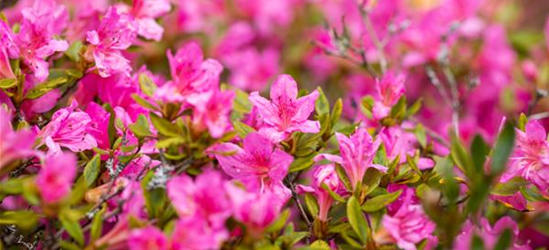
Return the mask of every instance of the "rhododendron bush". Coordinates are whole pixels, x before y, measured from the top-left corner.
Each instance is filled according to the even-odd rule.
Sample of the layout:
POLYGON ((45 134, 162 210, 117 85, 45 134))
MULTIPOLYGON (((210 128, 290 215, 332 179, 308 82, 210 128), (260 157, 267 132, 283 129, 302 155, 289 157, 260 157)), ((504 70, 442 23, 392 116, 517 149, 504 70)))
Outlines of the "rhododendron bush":
POLYGON ((545 1, 477 0, 17 0, 0 2, 0 249, 157 249, 161 250, 260 249, 546 249, 549 245, 549 6, 545 1))

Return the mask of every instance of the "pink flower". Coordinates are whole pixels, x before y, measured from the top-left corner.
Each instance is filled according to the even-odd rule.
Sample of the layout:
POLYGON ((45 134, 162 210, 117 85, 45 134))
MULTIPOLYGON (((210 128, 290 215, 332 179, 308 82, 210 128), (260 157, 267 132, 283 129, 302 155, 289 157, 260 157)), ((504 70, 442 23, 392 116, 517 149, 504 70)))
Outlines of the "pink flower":
POLYGON ((213 138, 220 138, 225 132, 231 128, 230 115, 232 110, 235 93, 229 90, 223 92, 217 89, 211 96, 207 102, 197 103, 194 109, 193 118, 193 122, 200 132, 205 126, 213 138))
POLYGON ((37 176, 36 183, 39 188, 43 201, 47 203, 54 203, 59 201, 65 197, 70 192, 72 184, 76 174, 76 170, 77 160, 74 154, 70 153, 59 153, 61 154, 51 155, 46 158, 44 165, 37 176))
POLYGON ((485 249, 493 249, 498 239, 505 229, 508 229, 512 230, 513 239, 512 240, 513 243, 509 249, 516 250, 527 250, 532 248, 526 245, 521 245, 516 241, 519 234, 518 226, 512 218, 506 216, 498 220, 493 227, 490 224, 486 218, 482 218, 479 226, 475 226, 471 221, 467 221, 463 227, 461 233, 456 238, 454 242, 454 250, 465 250, 470 249, 473 234, 481 237, 485 249))
POLYGON ((0 106, 0 169, 12 161, 24 157, 26 157, 37 154, 32 150, 33 145, 35 141, 35 133, 28 129, 23 129, 18 131, 14 131, 12 127, 11 121, 12 117, 4 108, 0 106))
POLYGON ((130 250, 169 250, 169 243, 167 237, 157 228, 153 226, 148 226, 140 229, 133 230, 130 234, 128 241, 128 246, 130 250))
POLYGON ((382 78, 382 80, 376 79, 376 90, 377 92, 376 101, 373 108, 373 117, 378 120, 388 116, 391 110, 392 106, 396 104, 400 98, 404 93, 405 89, 404 84, 405 79, 403 75, 391 72, 387 72, 382 78))
POLYGON ((120 73, 128 75, 131 70, 130 62, 120 53, 131 46, 136 37, 136 28, 132 17, 127 14, 120 14, 116 7, 110 7, 107 11, 107 13, 100 22, 99 27, 95 30, 87 32, 87 36, 86 40, 91 44, 87 53, 90 53, 89 57, 92 57, 95 62, 95 66, 102 77, 108 77, 115 74, 120 73))
POLYGON ((533 120, 526 123, 525 132, 517 130, 516 145, 507 170, 502 176, 501 181, 505 182, 516 176, 520 176, 531 182, 541 190, 547 190, 549 187, 549 143, 547 140, 547 133, 541 124, 537 120, 533 120))
POLYGON ((171 9, 170 0, 134 0, 132 8, 129 13, 135 18, 135 23, 137 27, 137 34, 147 39, 151 39, 156 41, 160 41, 164 30, 154 19, 157 18, 169 12, 171 9))
POLYGON ((207 221, 200 217, 192 217, 180 219, 176 222, 174 231, 172 235, 171 249, 176 250, 201 250, 220 249, 221 245, 229 236, 228 232, 223 228, 213 228, 208 225, 207 221))
POLYGON ((18 52, 13 42, 13 35, 11 30, 5 22, 0 20, 0 79, 9 78, 16 78, 10 64, 9 60, 10 58, 10 54, 12 55, 11 57, 18 57, 18 52))
POLYGON ((200 175, 193 181, 189 176, 185 175, 172 178, 167 185, 167 189, 168 195, 180 218, 198 217, 202 218, 207 224, 213 228, 223 228, 226 219, 231 216, 230 204, 226 195, 223 191, 225 182, 219 173, 211 170, 205 172, 200 175))
POLYGON ((318 218, 322 221, 327 221, 328 215, 329 210, 334 200, 330 196, 329 192, 322 188, 322 184, 326 184, 328 188, 336 193, 344 193, 344 187, 339 178, 333 164, 318 166, 315 170, 313 174, 313 178, 314 178, 312 187, 302 185, 298 185, 297 188, 301 191, 315 193, 319 207, 319 211, 318 218))
POLYGON ((350 180, 353 190, 360 181, 361 182, 365 173, 368 168, 372 167, 386 173, 387 167, 375 164, 372 163, 378 148, 382 142, 379 137, 374 140, 371 135, 367 132, 365 128, 359 128, 350 137, 346 137, 344 134, 336 133, 336 137, 340 145, 339 147, 341 156, 326 154, 320 154, 315 157, 315 161, 326 159, 333 162, 341 164, 350 180))
POLYGON ((262 235, 265 228, 271 224, 277 218, 284 203, 280 199, 278 195, 269 191, 263 193, 249 192, 231 183, 227 183, 226 188, 231 200, 233 208, 234 218, 242 223, 246 225, 247 231, 253 237, 258 237, 262 235))
MULTIPOLYGON (((387 230, 399 248, 407 250, 416 250, 416 244, 426 239, 429 242, 436 242, 437 240, 433 234, 435 227, 435 223, 432 222, 423 211, 421 204, 418 202, 413 189, 405 187, 401 196, 394 206, 390 207, 388 213, 383 216, 382 223, 383 227, 387 230)), ((428 243, 429 246, 433 244, 428 243)))
POLYGON ((87 113, 79 111, 75 111, 77 105, 74 101, 70 107, 61 109, 54 113, 50 122, 39 132, 38 137, 42 139, 41 144, 46 144, 51 152, 60 152, 60 147, 64 147, 74 152, 79 152, 97 147, 97 143, 94 137, 89 134, 91 119, 87 113))
POLYGON ((14 41, 17 46, 23 61, 34 74, 39 81, 43 81, 49 76, 48 67, 48 63, 44 60, 56 52, 65 51, 68 47, 68 43, 64 40, 58 40, 54 39, 54 35, 60 35, 60 32, 66 27, 68 20, 67 12, 64 6, 57 6, 54 0, 47 0, 43 1, 35 1, 33 7, 22 9, 23 19, 21 23, 20 32, 15 36, 14 41))
POLYGON ((293 160, 292 156, 282 150, 275 147, 270 140, 258 133, 250 133, 244 140, 242 148, 232 143, 224 143, 213 146, 208 149, 208 154, 216 157, 224 171, 232 177, 242 181, 250 188, 262 192, 266 189, 281 191, 280 196, 288 197, 289 190, 281 183, 288 171, 289 167, 293 160))
POLYGON ((89 116, 91 121, 89 127, 88 131, 90 135, 94 137, 96 141, 99 148, 106 149, 110 148, 110 143, 108 133, 108 129, 110 114, 105 110, 98 104, 94 102, 91 102, 87 105, 86 112, 89 116))
MULTIPOLYGON (((414 129, 413 125, 409 122, 405 122, 400 126, 394 126, 384 129, 379 135, 382 141, 384 146, 387 153, 387 158, 392 161, 398 156, 400 156, 400 163, 403 163, 407 161, 407 155, 413 157, 416 153, 416 151, 419 145, 416 136, 411 132, 406 131, 414 129)), ((423 157, 419 157, 417 164, 418 168, 422 170, 427 169, 434 167, 435 163, 432 159, 427 158, 423 157)))
POLYGON ((270 94, 271 102, 260 96, 258 92, 252 92, 250 95, 250 100, 254 106, 258 108, 259 115, 263 119, 264 125, 261 132, 268 135, 276 142, 284 139, 293 132, 298 131, 305 133, 316 133, 320 131, 320 122, 308 120, 309 116, 314 110, 315 106, 315 102, 319 94, 316 90, 309 95, 297 98, 297 84, 291 76, 287 75, 280 75, 276 80, 271 88, 270 94))

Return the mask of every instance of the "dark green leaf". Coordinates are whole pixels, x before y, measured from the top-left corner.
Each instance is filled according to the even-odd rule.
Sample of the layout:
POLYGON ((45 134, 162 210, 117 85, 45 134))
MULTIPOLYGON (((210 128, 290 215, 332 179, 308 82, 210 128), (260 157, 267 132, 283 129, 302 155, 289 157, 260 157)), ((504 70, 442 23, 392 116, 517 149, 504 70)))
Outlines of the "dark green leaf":
POLYGON ((62 76, 52 79, 46 81, 46 82, 38 84, 33 88, 28 91, 26 97, 28 99, 35 99, 40 97, 44 95, 50 91, 68 82, 69 78, 66 76, 62 76))
POLYGON ((474 173, 473 176, 482 177, 484 172, 484 164, 486 160, 487 155, 489 152, 489 147, 484 141, 481 136, 477 134, 474 138, 472 143, 471 146, 471 152, 474 169, 474 173))
POLYGON ((369 228, 366 220, 358 202, 354 196, 350 196, 352 197, 348 200, 347 207, 347 216, 350 224, 352 228, 359 237, 362 243, 366 243, 368 235, 369 228))
POLYGON ((91 238, 93 241, 99 239, 102 233, 103 223, 103 216, 106 210, 106 207, 104 207, 94 215, 91 226, 91 238))
POLYGON ((309 193, 305 193, 304 198, 305 196, 305 203, 310 214, 314 216, 314 217, 318 216, 319 210, 318 203, 314 196, 309 193))
POLYGON ((342 100, 339 98, 335 103, 332 109, 332 112, 330 116, 331 120, 332 128, 336 125, 340 118, 342 113, 343 105, 342 100))
POLYGON ((514 178, 504 183, 499 183, 494 186, 491 190, 491 194, 495 195, 504 196, 510 196, 515 194, 520 191, 521 186, 522 187, 526 187, 529 182, 524 179, 521 177, 514 177, 514 178))
POLYGON ((100 166, 101 162, 100 155, 96 154, 86 165, 84 169, 83 176, 84 174, 85 181, 88 187, 91 187, 95 182, 95 181, 99 175, 100 171, 100 166))
POLYGON ((368 168, 364 176, 362 181, 364 188, 362 195, 366 195, 370 194, 373 190, 379 186, 381 179, 381 172, 378 170, 374 168, 368 168))
POLYGON ((277 232, 281 230, 284 226, 286 223, 290 215, 290 211, 289 209, 285 209, 282 213, 279 214, 277 219, 273 222, 266 228, 266 232, 277 232))
POLYGON ((317 90, 319 94, 318 98, 316 100, 315 110, 318 115, 328 114, 330 111, 330 105, 328 100, 324 93, 320 87, 318 87, 317 90))
POLYGON ((515 136, 515 131, 513 127, 510 123, 506 123, 499 135, 495 145, 492 157, 491 171, 492 175, 496 175, 501 173, 505 170, 508 159, 511 153, 514 146, 515 136))
POLYGON ((362 210, 369 213, 374 212, 380 210, 388 205, 394 201, 401 195, 402 191, 403 190, 398 190, 398 191, 391 193, 386 194, 377 196, 370 199, 365 202, 362 207, 362 210))
POLYGON ((136 123, 132 124, 131 123, 128 127, 137 137, 141 138, 145 137, 150 136, 152 135, 147 118, 142 114, 140 114, 137 119, 136 123))
POLYGON ((183 131, 176 125, 165 119, 160 117, 154 113, 151 112, 150 115, 151 122, 152 122, 154 126, 158 131, 160 133, 164 135, 169 136, 175 137, 183 135, 183 131))
POLYGON ((349 179, 344 169, 339 164, 335 164, 336 166, 336 171, 339 177, 339 178, 343 183, 347 190, 351 191, 353 190, 349 179))
POLYGON ((81 227, 78 221, 71 217, 72 216, 66 216, 64 213, 59 216, 62 225, 70 236, 81 246, 83 246, 84 242, 84 235, 81 227))
POLYGON ((131 96, 136 103, 137 103, 143 107, 152 110, 158 110, 158 108, 153 104, 143 98, 137 94, 133 93, 131 96))
POLYGON ((310 156, 301 158, 297 158, 291 163, 290 167, 289 172, 294 172, 307 169, 313 165, 314 164, 313 157, 314 159, 314 155, 312 155, 310 156))
POLYGON ((494 250, 507 250, 511 246, 513 239, 513 237, 511 229, 505 229, 501 234, 495 246, 494 245, 494 250))

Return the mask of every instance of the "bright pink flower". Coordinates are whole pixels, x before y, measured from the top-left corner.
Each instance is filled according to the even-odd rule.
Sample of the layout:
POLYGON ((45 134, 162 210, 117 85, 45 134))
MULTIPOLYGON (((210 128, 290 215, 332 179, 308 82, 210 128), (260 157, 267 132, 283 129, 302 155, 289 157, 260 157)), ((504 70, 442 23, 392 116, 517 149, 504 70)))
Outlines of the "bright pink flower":
POLYGON ((43 81, 49 76, 48 67, 48 63, 45 59, 56 52, 65 51, 68 47, 68 43, 64 40, 58 40, 54 39, 54 35, 60 35, 60 32, 66 27, 68 20, 67 12, 64 6, 57 6, 54 0, 47 0, 43 1, 35 1, 33 7, 22 10, 23 19, 21 23, 20 32, 15 36, 14 41, 17 46, 23 61, 34 74, 39 81, 43 81))
POLYGON ((269 139, 258 133, 251 133, 244 139, 242 148, 235 144, 231 143, 224 143, 213 146, 207 150, 209 154, 216 157, 224 171, 232 177, 241 180, 250 188, 262 192, 267 189, 274 190, 280 189, 282 196, 287 197, 288 189, 281 183, 288 171, 289 167, 293 160, 293 157, 284 151, 275 147, 269 139))
POLYGON ((283 140, 293 132, 298 131, 305 133, 316 133, 320 131, 320 122, 308 120, 309 116, 314 110, 315 106, 315 102, 319 95, 316 90, 310 94, 297 99, 297 84, 290 75, 280 75, 275 81, 270 92, 271 101, 260 96, 258 92, 252 92, 250 95, 250 100, 254 106, 258 108, 259 115, 263 120, 265 127, 263 127, 261 132, 268 135, 274 142, 283 140))
POLYGON ((434 222, 430 221, 426 214, 423 212, 422 205, 416 200, 418 200, 413 189, 405 187, 396 205, 389 209, 389 213, 385 214, 382 220, 382 224, 391 236, 399 248, 407 250, 416 250, 416 244, 426 239, 429 242, 437 240, 433 233, 436 226, 434 222))
POLYGON ((130 250, 169 250, 169 243, 167 238, 162 231, 157 228, 153 226, 147 226, 147 227, 134 230, 130 233, 128 240, 128 246, 130 250))
POLYGON ((225 182, 220 173, 211 170, 205 172, 200 175, 193 181, 190 176, 184 175, 172 178, 167 185, 167 189, 168 195, 180 218, 199 217, 203 219, 211 228, 223 228, 225 221, 231 214, 229 201, 226 195, 223 191, 225 182))
POLYGON ((246 231, 254 237, 262 235, 265 228, 275 221, 285 203, 280 200, 278 195, 270 191, 262 193, 253 192, 249 192, 231 183, 227 183, 226 188, 233 206, 234 218, 246 225, 248 231, 246 231))
POLYGON ((91 102, 87 105, 86 112, 89 116, 91 120, 88 131, 90 135, 94 137, 97 142, 99 148, 106 149, 110 148, 110 143, 108 135, 108 129, 110 114, 105 110, 98 104, 94 102, 91 102))
POLYGON ((378 120, 388 116, 391 110, 392 106, 396 104, 401 96, 404 94, 405 88, 404 84, 405 78, 402 74, 396 74, 392 72, 387 72, 380 80, 376 78, 376 90, 377 92, 376 101, 373 108, 373 117, 378 120))
POLYGON ((131 46, 136 37, 136 29, 134 21, 130 15, 119 13, 116 7, 110 7, 96 30, 87 32, 87 41, 92 45, 88 48, 88 52, 95 62, 95 67, 102 77, 108 77, 115 74, 120 73, 128 75, 131 70, 130 62, 120 53, 131 46))
POLYGON ((493 227, 490 224, 486 218, 482 218, 479 227, 474 225, 471 221, 467 221, 463 227, 461 234, 457 236, 454 242, 454 250, 466 250, 471 249, 471 242, 474 234, 482 238, 485 249, 493 249, 500 236, 504 230, 509 229, 512 231, 513 237, 512 241, 513 243, 509 249, 516 250, 527 250, 532 249, 526 245, 521 245, 516 241, 519 234, 519 230, 515 221, 509 217, 503 217, 497 221, 493 227))
POLYGON ((208 225, 207 221, 200 217, 192 217, 180 219, 176 222, 174 231, 172 235, 171 249, 176 250, 201 250, 220 249, 222 242, 229 238, 229 233, 223 228, 213 228, 208 225))
POLYGON ((315 170, 313 174, 313 185, 312 187, 301 185, 297 186, 300 191, 315 193, 319 207, 319 211, 318 218, 322 221, 327 221, 329 209, 334 201, 329 192, 322 188, 322 184, 326 184, 329 189, 337 193, 344 193, 345 188, 341 182, 333 164, 324 165, 318 166, 315 170))
POLYGON ((10 64, 9 60, 11 54, 11 57, 18 57, 18 51, 13 42, 13 35, 11 30, 5 22, 0 20, 0 79, 7 78, 16 78, 10 64))
POLYGON ((339 143, 339 147, 341 156, 326 154, 321 154, 315 157, 315 161, 326 159, 333 162, 341 164, 350 180, 353 190, 360 181, 361 182, 367 169, 372 167, 386 173, 387 167, 375 164, 373 164, 373 160, 378 149, 381 143, 381 141, 379 137, 374 140, 365 128, 359 128, 350 137, 346 137, 344 134, 336 133, 336 137, 339 143))
POLYGON ((147 39, 151 39, 156 41, 160 41, 164 30, 163 27, 158 24, 155 19, 169 12, 171 9, 170 0, 134 0, 130 13, 135 19, 135 23, 137 27, 137 34, 147 39))
POLYGON ((526 123, 525 132, 517 130, 516 143, 516 147, 510 160, 509 166, 505 174, 502 176, 501 181, 505 182, 516 176, 520 176, 531 182, 541 190, 547 190, 549 187, 549 143, 547 139, 547 133, 541 124, 537 120, 533 120, 526 123))
MULTIPOLYGON (((403 163, 407 161, 407 155, 414 157, 419 146, 416 135, 411 132, 406 131, 414 129, 414 125, 409 122, 404 122, 399 126, 395 126, 389 127, 383 130, 379 135, 382 141, 385 148, 387 154, 387 158, 392 161, 398 156, 400 156, 400 163, 403 163)), ((433 160, 424 157, 420 157, 417 163, 419 170, 428 169, 434 167, 435 164, 433 160)))
POLYGON ((230 115, 232 111, 233 104, 233 100, 235 96, 235 92, 228 90, 223 92, 217 89, 211 96, 207 102, 197 103, 194 109, 193 118, 193 122, 200 132, 205 126, 213 138, 220 138, 225 132, 231 128, 230 115))
POLYGON ((36 183, 39 188, 43 201, 47 203, 54 203, 59 201, 65 197, 70 192, 76 173, 77 160, 74 154, 70 153, 61 153, 59 154, 51 155, 46 158, 44 166, 40 171, 36 180, 36 183))
POLYGON ((18 131, 14 131, 12 127, 11 121, 12 117, 4 108, 0 106, 0 169, 12 161, 23 157, 27 157, 36 154, 32 149, 35 139, 35 133, 28 129, 23 129, 18 131))
POLYGON ((75 111, 77 105, 74 101, 69 107, 61 109, 55 112, 52 117, 51 122, 46 125, 38 135, 41 140, 41 145, 46 144, 51 152, 56 152, 60 151, 60 147, 64 147, 74 152, 79 152, 97 147, 97 143, 94 137, 89 133, 90 129, 91 118, 87 113, 80 111, 75 111))
POLYGON ((280 64, 279 59, 280 51, 275 48, 269 48, 259 51, 255 48, 249 47, 240 51, 227 55, 222 58, 223 63, 226 64, 231 73, 228 81, 233 85, 244 90, 257 91, 261 91, 268 83, 268 81, 278 73, 280 69, 280 64))

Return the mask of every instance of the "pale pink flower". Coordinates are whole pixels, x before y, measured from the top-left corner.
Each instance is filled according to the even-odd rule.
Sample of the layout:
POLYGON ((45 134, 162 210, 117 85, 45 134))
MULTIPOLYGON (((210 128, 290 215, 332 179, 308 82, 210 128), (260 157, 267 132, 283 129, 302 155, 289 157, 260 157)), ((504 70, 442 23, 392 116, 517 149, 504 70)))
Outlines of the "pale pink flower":
POLYGON ((404 94, 405 88, 404 84, 405 78, 403 75, 391 72, 387 72, 381 79, 376 79, 376 88, 377 94, 374 105, 373 110, 373 117, 378 120, 388 116, 390 113, 392 106, 396 104, 401 96, 404 94))
POLYGON ((151 39, 159 42, 162 37, 164 31, 163 27, 158 24, 155 19, 167 13, 171 10, 170 0, 134 0, 130 13, 134 17, 137 28, 137 34, 147 39, 151 39))
POLYGON ((87 32, 86 37, 87 42, 91 45, 88 49, 88 52, 95 62, 95 67, 102 77, 108 77, 115 74, 120 73, 128 75, 131 70, 130 62, 122 55, 122 51, 128 49, 132 44, 136 37, 136 29, 134 21, 130 15, 119 13, 116 7, 110 7, 100 23, 98 29, 87 32))
POLYGON ((476 226, 470 221, 467 221, 463 227, 461 233, 456 238, 454 242, 454 250, 466 250, 470 249, 473 236, 474 234, 481 238, 484 244, 484 249, 493 249, 504 230, 508 229, 512 231, 512 244, 509 249, 516 250, 527 250, 532 249, 527 245, 522 245, 517 242, 517 238, 519 234, 519 230, 516 222, 512 218, 505 216, 507 217, 500 218, 492 227, 486 218, 481 219, 480 225, 476 226))
POLYGON ((45 164, 37 176, 36 183, 38 187, 43 201, 47 203, 54 203, 59 201, 65 197, 70 192, 72 184, 76 174, 76 170, 77 160, 74 154, 70 153, 62 153, 48 156, 45 160, 45 164))
POLYGON ((293 160, 292 156, 284 151, 277 148, 269 139, 258 133, 251 133, 244 139, 242 148, 235 144, 231 143, 224 143, 212 146, 208 150, 208 154, 216 157, 224 171, 232 177, 242 181, 250 188, 262 192, 267 189, 281 191, 280 195, 284 197, 288 196, 289 190, 281 183, 288 171, 289 167, 293 160))
POLYGON ((218 90, 213 92, 213 93, 207 102, 196 103, 193 114, 193 122, 198 130, 202 130, 206 127, 210 134, 214 138, 219 138, 223 136, 223 134, 231 128, 230 115, 232 111, 233 104, 233 100, 235 96, 234 92, 229 90, 223 91, 218 90))
POLYGON ((333 164, 329 164, 327 165, 322 165, 317 167, 313 173, 313 186, 309 186, 299 185, 297 187, 299 191, 303 192, 307 192, 314 193, 316 197, 319 207, 319 211, 318 218, 322 221, 327 221, 328 217, 328 213, 330 208, 334 201, 329 192, 325 190, 322 186, 322 184, 326 184, 329 189, 336 193, 344 193, 345 189, 338 176, 333 164))
POLYGON ((229 236, 229 234, 225 228, 213 228, 209 226, 207 221, 200 217, 181 218, 176 222, 174 231, 172 235, 171 246, 171 250, 203 250, 220 249, 221 245, 229 236))
POLYGON ((304 133, 316 133, 320 131, 320 123, 317 121, 308 120, 309 116, 314 110, 315 106, 315 102, 319 94, 316 90, 310 94, 297 99, 297 84, 290 75, 280 75, 275 81, 270 92, 271 101, 260 96, 258 92, 252 92, 250 95, 250 100, 255 107, 257 107, 260 117, 263 119, 264 125, 261 132, 269 136, 273 141, 277 142, 283 140, 296 130, 304 133))
POLYGON ((502 176, 501 181, 505 182, 516 176, 521 176, 535 185, 541 190, 547 190, 549 187, 549 143, 547 139, 547 133, 541 124, 537 120, 533 120, 526 123, 525 132, 518 130, 516 132, 516 146, 510 159, 510 163, 508 169, 502 176))
POLYGON ((225 221, 231 214, 230 203, 224 191, 224 181, 220 173, 210 170, 199 175, 194 182, 189 176, 185 175, 172 178, 167 185, 167 189, 168 195, 180 218, 201 217, 211 228, 223 228, 225 221))
POLYGON ((146 226, 148 227, 133 230, 130 234, 128 241, 128 246, 130 250, 169 250, 169 242, 167 238, 162 231, 157 228, 153 226, 146 226))
POLYGON ((344 134, 336 133, 336 137, 339 143, 340 156, 328 154, 320 154, 315 157, 315 161, 319 161, 325 159, 342 165, 351 183, 353 190, 360 181, 361 182, 367 169, 371 167, 375 168, 383 172, 387 172, 387 167, 376 164, 373 164, 373 160, 378 149, 381 143, 381 141, 379 137, 374 140, 365 128, 358 128, 350 137, 346 137, 344 134))
POLYGON ((77 102, 73 102, 69 107, 58 110, 54 113, 50 122, 39 132, 38 136, 41 140, 41 145, 46 144, 51 152, 59 152, 61 146, 75 152, 79 152, 97 147, 97 143, 94 137, 89 133, 91 120, 90 116, 86 113, 81 111, 76 111, 77 102))
POLYGON ((18 131, 14 131, 12 127, 11 121, 12 117, 4 108, 0 106, 0 169, 9 163, 14 160, 33 155, 35 155, 35 151, 31 150, 35 141, 36 134, 29 129, 23 129, 18 131))

